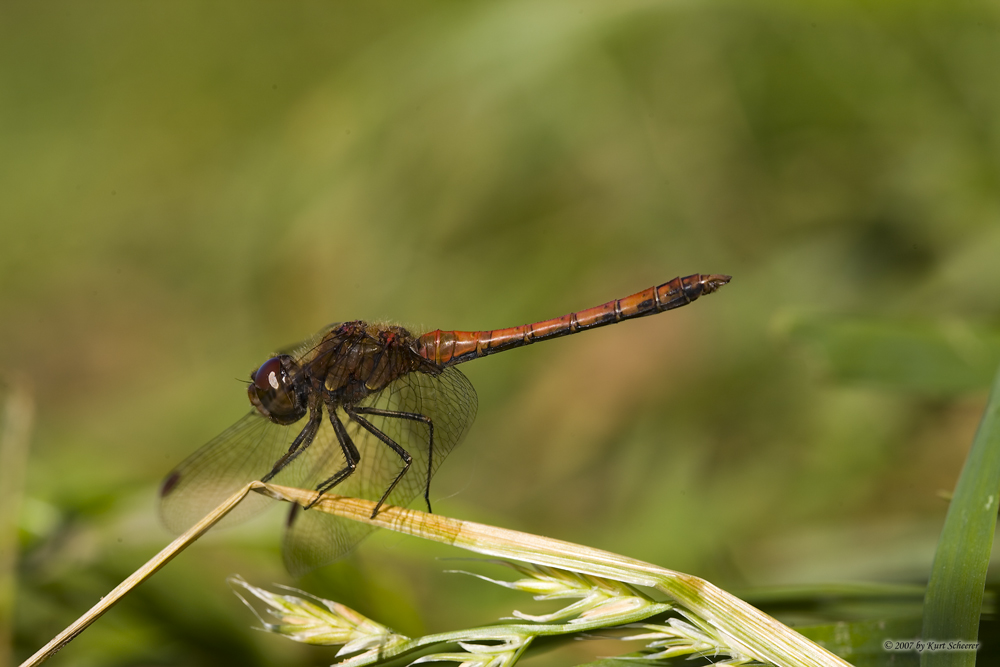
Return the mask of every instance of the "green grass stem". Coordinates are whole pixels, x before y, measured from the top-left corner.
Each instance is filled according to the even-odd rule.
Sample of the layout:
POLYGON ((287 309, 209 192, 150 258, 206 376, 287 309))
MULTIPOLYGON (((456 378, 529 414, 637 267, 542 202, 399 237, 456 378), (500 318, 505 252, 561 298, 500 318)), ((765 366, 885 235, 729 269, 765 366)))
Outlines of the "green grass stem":
MULTIPOLYGON (((681 608, 699 617, 740 654, 785 667, 843 667, 848 663, 752 606, 702 579, 616 554, 554 539, 397 507, 383 507, 375 518, 370 517, 375 504, 369 501, 326 494, 313 509, 410 535, 443 543, 493 557, 516 560, 591 575, 655 589, 666 595, 681 608)), ((272 485, 261 485, 260 490, 280 499, 309 504, 315 497, 314 492, 272 485)))
MULTIPOLYGON (((1000 372, 997 373, 986 408, 953 495, 936 552, 925 599, 922 639, 927 642, 977 641, 986 576, 991 554, 1000 496, 1000 372)), ((921 653, 921 665, 926 667, 940 665, 975 665, 976 651, 950 651, 945 645, 944 650, 927 650, 921 653)))

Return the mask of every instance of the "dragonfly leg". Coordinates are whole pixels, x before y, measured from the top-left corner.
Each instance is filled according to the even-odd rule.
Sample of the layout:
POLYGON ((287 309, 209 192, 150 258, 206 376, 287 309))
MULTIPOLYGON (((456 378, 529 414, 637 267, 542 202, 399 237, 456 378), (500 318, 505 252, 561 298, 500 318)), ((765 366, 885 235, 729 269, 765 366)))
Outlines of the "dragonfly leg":
POLYGON ((309 509, 317 503, 321 496, 353 474, 360 460, 360 453, 347 433, 345 428, 337 415, 334 405, 327 405, 330 419, 346 461, 345 467, 329 478, 317 485, 317 497, 304 508, 309 509))
MULTIPOLYGON (((429 514, 432 510, 429 495, 430 483, 433 470, 432 466, 434 449, 434 428, 433 421, 427 416, 417 413, 397 411, 368 407, 355 408, 352 417, 361 424, 356 415, 360 414, 373 415, 421 422, 426 424, 429 430, 428 443, 428 462, 424 496, 429 514)), ((372 432, 373 426, 362 424, 367 429, 385 442, 398 453, 404 450, 397 444, 389 439, 384 434, 372 432)), ((379 502, 379 508, 396 484, 409 467, 409 461, 379 502)))
POLYGON ((268 482, 299 456, 302 452, 306 450, 312 442, 319 428, 322 418, 322 413, 318 410, 311 415, 309 420, 306 425, 291 444, 288 451, 277 461, 271 471, 261 478, 261 482, 268 482))

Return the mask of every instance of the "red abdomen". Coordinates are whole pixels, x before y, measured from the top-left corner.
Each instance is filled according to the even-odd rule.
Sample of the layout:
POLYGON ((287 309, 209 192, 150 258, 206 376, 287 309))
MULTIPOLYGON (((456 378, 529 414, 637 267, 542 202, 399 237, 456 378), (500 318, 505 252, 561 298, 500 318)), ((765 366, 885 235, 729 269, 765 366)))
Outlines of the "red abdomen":
POLYGON ((703 295, 712 293, 730 281, 731 276, 695 274, 676 278, 659 286, 652 287, 627 297, 560 317, 521 326, 498 330, 469 332, 437 330, 420 336, 416 341, 415 350, 421 356, 441 366, 449 366, 505 350, 530 344, 537 341, 568 335, 634 318, 650 315, 686 305, 703 295))

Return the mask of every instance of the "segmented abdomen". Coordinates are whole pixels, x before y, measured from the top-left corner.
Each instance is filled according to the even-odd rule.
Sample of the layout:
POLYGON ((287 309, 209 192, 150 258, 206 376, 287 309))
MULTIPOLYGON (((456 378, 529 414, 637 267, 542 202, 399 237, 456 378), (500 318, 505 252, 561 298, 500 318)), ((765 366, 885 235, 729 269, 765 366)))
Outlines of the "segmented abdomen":
POLYGON ((707 275, 695 274, 684 277, 678 277, 659 286, 652 287, 627 297, 560 317, 521 326, 498 330, 469 332, 437 330, 420 336, 416 342, 415 349, 421 356, 442 366, 449 366, 535 342, 572 334, 634 318, 650 315, 686 305, 703 295, 713 292, 730 281, 730 276, 715 274, 707 275))

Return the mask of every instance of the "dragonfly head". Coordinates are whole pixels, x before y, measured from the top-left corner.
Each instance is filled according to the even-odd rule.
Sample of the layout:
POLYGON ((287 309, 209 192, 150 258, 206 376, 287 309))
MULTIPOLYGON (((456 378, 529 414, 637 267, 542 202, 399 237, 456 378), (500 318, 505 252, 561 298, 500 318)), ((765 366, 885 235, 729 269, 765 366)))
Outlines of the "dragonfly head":
POLYGON ((296 366, 290 355, 279 355, 268 360, 251 374, 251 381, 248 387, 248 394, 251 402, 261 414, 276 423, 284 425, 295 423, 307 413, 305 402, 296 388, 292 376, 296 366))

